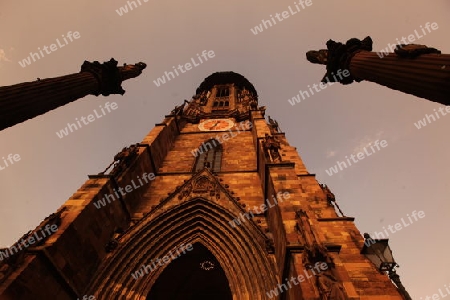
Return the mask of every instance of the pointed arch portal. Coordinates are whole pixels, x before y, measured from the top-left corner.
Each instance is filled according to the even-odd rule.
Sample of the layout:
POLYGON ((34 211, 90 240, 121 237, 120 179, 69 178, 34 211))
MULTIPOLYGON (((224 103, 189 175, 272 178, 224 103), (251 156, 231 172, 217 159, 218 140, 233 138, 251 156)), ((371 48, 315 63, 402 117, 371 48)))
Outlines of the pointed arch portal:
MULTIPOLYGON (((96 296, 96 299, 191 299, 248 300, 269 299, 265 293, 275 287, 277 283, 273 261, 265 248, 265 237, 258 227, 250 220, 240 226, 232 227, 228 222, 239 216, 235 205, 229 198, 213 201, 202 198, 194 198, 181 202, 172 198, 171 202, 166 203, 163 207, 156 209, 124 234, 118 247, 100 267, 87 292, 96 296), (175 248, 189 243, 193 246, 193 250, 164 265, 153 270, 136 279, 131 276, 144 265, 149 265, 151 259, 162 258, 175 248), (205 275, 199 267, 199 260, 210 260, 218 270, 205 275), (212 293, 219 290, 221 295, 207 297, 208 293, 212 293), (181 296, 183 292, 188 293, 192 298, 181 296), (161 296, 169 291, 173 297, 161 296)), ((206 267, 211 266, 207 262, 206 267)))
POLYGON ((212 299, 217 300, 232 300, 232 296, 228 281, 224 272, 219 263, 209 250, 200 243, 193 244, 193 250, 171 262, 158 278, 152 288, 147 298, 149 300, 208 300, 212 299))

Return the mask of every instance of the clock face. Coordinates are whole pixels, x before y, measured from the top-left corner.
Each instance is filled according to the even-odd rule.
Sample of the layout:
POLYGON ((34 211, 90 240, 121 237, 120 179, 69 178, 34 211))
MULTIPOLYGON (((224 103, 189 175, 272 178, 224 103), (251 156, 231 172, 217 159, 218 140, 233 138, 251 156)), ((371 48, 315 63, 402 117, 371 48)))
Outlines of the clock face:
POLYGON ((233 127, 235 122, 229 119, 209 119, 199 123, 201 124, 197 125, 201 131, 225 131, 233 127))

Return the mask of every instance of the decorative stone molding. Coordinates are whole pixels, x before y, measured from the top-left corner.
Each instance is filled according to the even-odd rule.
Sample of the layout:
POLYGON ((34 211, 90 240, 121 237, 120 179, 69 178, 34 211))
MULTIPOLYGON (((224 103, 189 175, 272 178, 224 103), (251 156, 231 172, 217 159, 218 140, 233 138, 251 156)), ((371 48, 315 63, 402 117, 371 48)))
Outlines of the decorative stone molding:
POLYGON ((136 157, 137 157, 138 153, 139 144, 135 144, 128 147, 124 147, 121 151, 114 156, 114 160, 104 171, 99 173, 98 175, 105 175, 105 174, 112 166, 112 170, 106 175, 111 175, 117 177, 127 168, 129 167, 136 157))
POLYGON ((337 78, 332 74, 337 74, 338 70, 350 70, 350 62, 353 56, 357 53, 364 50, 367 51, 372 51, 372 39, 368 36, 362 40, 362 41, 356 38, 349 39, 345 44, 331 40, 331 39, 326 42, 327 50, 323 49, 316 51, 312 50, 307 52, 306 56, 308 60, 313 63, 326 65, 327 72, 321 82, 334 82, 338 81, 342 84, 349 84, 355 81, 359 82, 362 79, 355 79, 352 75, 341 78, 337 78))
POLYGON ((266 157, 268 157, 272 163, 277 163, 282 161, 281 156, 279 152, 280 148, 280 143, 276 137, 268 134, 266 132, 264 140, 262 141, 263 147, 266 153, 266 157))
POLYGON ((195 243, 201 243, 212 253, 222 267, 228 280, 232 294, 238 299, 268 299, 266 292, 276 286, 275 270, 266 252, 272 248, 270 240, 255 226, 243 225, 233 229, 227 222, 237 216, 212 201, 200 198, 195 198, 178 204, 167 209, 163 208, 156 210, 161 213, 157 215, 151 213, 130 230, 122 237, 118 246, 101 266, 87 290, 87 294, 94 294, 97 299, 115 299, 120 296, 129 299, 146 297, 160 275, 164 272, 165 266, 147 274, 139 280, 134 280, 130 274, 144 264, 149 264, 149 258, 162 257, 167 254, 169 250, 183 243, 191 243, 195 248, 195 243))

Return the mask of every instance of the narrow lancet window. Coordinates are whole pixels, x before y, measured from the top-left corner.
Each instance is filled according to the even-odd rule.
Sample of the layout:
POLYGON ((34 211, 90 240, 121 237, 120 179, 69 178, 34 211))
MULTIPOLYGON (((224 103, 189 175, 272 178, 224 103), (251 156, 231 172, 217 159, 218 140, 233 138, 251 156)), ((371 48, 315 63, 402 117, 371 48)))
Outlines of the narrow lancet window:
POLYGON ((193 171, 196 172, 205 168, 209 168, 213 172, 219 172, 221 168, 222 151, 222 147, 220 143, 215 139, 211 139, 202 143, 198 149, 198 155, 196 159, 193 171))

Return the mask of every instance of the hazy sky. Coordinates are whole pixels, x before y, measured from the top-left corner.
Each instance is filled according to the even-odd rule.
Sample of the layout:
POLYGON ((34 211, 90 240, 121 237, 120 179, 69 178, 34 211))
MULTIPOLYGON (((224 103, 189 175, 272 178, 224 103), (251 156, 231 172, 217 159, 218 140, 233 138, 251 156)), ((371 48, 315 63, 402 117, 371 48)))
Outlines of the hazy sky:
POLYGON ((253 83, 260 96, 260 105, 267 106, 266 114, 277 120, 292 146, 296 146, 308 169, 331 188, 345 214, 356 218, 356 224, 361 232, 375 232, 406 219, 414 211, 424 211, 425 217, 389 236, 394 255, 401 267, 398 271, 404 284, 414 299, 437 293, 438 289, 450 284, 450 259, 448 255, 450 240, 444 232, 450 225, 449 213, 450 143, 448 136, 450 116, 443 116, 418 130, 414 124, 439 108, 438 104, 367 82, 355 83, 346 86, 334 84, 293 106, 287 101, 309 86, 320 82, 325 70, 324 66, 310 64, 304 57, 307 50, 324 48, 328 39, 344 42, 351 38, 372 37, 376 51, 417 30, 428 22, 436 22, 439 28, 421 37, 416 43, 429 45, 450 54, 449 25, 450 1, 359 1, 313 0, 311 5, 255 35, 250 29, 260 25, 261 21, 291 8, 296 11, 294 1, 226 1, 202 0, 161 2, 140 0, 141 6, 119 16, 116 10, 128 3, 123 0, 101 1, 80 1, 57 0, 24 1, 0 0, 0 82, 2 86, 78 72, 83 61, 105 61, 113 57, 121 63, 145 62, 148 66, 142 75, 123 84, 126 94, 122 96, 98 97, 90 96, 9 129, 0 132, 0 157, 19 153, 21 160, 0 171, 0 246, 9 246, 63 204, 83 183, 89 174, 96 174, 104 169, 122 147, 138 142, 176 105, 191 97, 204 78, 216 71, 236 71, 253 83), (386 140, 388 146, 330 177, 325 171, 377 140, 386 140), (117 109, 60 139, 56 133, 77 118, 91 114, 107 102, 117 102, 117 109), (189 62, 204 50, 214 50, 214 57, 158 87, 152 82, 175 66, 189 62), (62 46, 25 67, 18 63, 34 52, 55 43, 58 38, 62 46), (79 33, 79 38, 65 44, 63 37, 70 31, 79 33))

